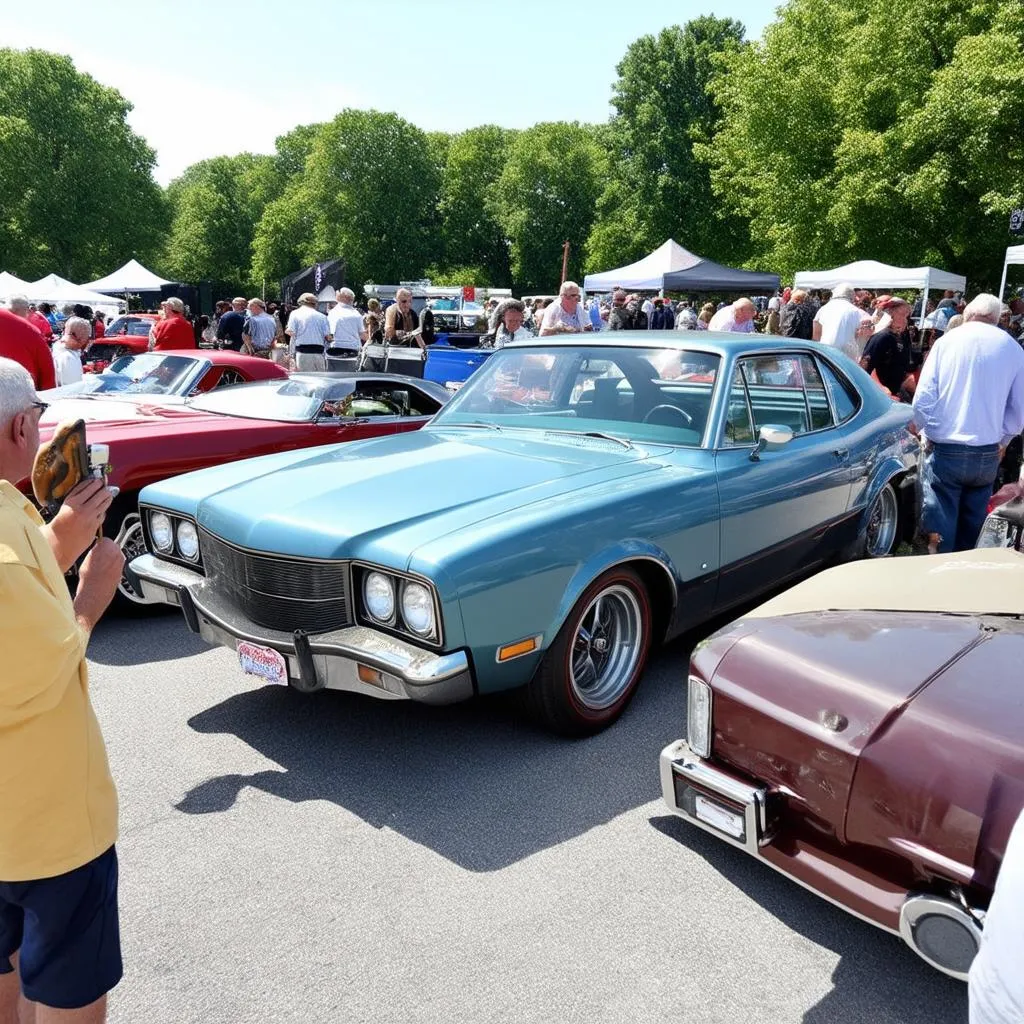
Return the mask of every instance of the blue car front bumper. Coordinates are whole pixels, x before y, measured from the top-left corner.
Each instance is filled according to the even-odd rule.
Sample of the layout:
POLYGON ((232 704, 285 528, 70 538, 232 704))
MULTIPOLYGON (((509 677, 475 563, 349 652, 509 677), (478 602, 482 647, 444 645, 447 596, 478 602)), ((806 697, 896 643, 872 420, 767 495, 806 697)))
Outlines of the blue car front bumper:
POLYGON ((206 577, 192 570, 147 554, 134 559, 126 569, 131 586, 149 603, 161 603, 181 608, 188 627, 210 643, 237 650, 239 643, 254 644, 279 652, 285 659, 289 684, 308 693, 322 688, 357 692, 384 699, 409 699, 430 704, 450 704, 469 698, 475 692, 469 660, 464 650, 443 654, 420 649, 397 638, 364 626, 351 626, 320 634, 288 633, 269 630, 249 621, 208 587, 206 577))

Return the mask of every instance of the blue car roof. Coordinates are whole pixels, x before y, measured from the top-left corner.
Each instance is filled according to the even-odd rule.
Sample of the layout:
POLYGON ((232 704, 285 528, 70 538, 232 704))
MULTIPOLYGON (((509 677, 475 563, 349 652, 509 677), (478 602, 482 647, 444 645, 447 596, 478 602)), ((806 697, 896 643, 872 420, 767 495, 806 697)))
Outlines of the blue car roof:
POLYGON ((577 334, 562 334, 526 339, 508 344, 506 348, 552 347, 614 347, 661 348, 676 347, 689 350, 704 351, 726 355, 753 349, 761 351, 791 351, 795 348, 812 349, 819 347, 816 343, 804 340, 756 333, 741 334, 717 331, 660 331, 639 330, 577 334))

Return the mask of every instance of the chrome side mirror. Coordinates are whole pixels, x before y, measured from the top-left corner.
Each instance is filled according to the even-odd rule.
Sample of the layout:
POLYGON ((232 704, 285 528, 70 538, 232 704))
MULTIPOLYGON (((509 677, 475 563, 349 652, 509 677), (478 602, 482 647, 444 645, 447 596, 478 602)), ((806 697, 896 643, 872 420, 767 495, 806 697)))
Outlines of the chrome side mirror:
POLYGON ((792 441, 794 436, 793 430, 786 426, 766 424, 760 427, 758 442, 750 454, 751 461, 759 461, 761 453, 770 445, 785 445, 792 441))

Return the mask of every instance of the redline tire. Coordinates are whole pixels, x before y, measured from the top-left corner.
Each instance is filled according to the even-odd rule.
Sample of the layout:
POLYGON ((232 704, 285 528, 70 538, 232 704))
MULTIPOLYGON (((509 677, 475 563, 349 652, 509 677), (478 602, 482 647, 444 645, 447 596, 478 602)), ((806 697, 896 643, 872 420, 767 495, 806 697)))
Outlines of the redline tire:
POLYGON ((622 714, 635 692, 644 669, 651 644, 651 613, 649 597, 639 574, 625 566, 612 569, 598 577, 581 595, 549 649, 526 691, 527 704, 535 719, 549 730, 568 736, 587 736, 607 728, 622 714))

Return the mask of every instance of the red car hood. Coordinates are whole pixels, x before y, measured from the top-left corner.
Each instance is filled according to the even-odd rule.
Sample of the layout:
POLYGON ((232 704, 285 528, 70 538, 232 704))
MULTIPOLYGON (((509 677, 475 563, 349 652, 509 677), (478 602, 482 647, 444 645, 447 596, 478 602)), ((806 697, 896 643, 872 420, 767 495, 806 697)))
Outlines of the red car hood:
POLYGON ((40 429, 43 440, 49 439, 56 424, 70 420, 82 419, 89 423, 129 423, 136 424, 147 420, 166 424, 171 419, 209 417, 209 414, 194 411, 185 406, 186 398, 174 396, 140 395, 132 398, 98 397, 83 397, 59 399, 51 404, 40 421, 40 429))

